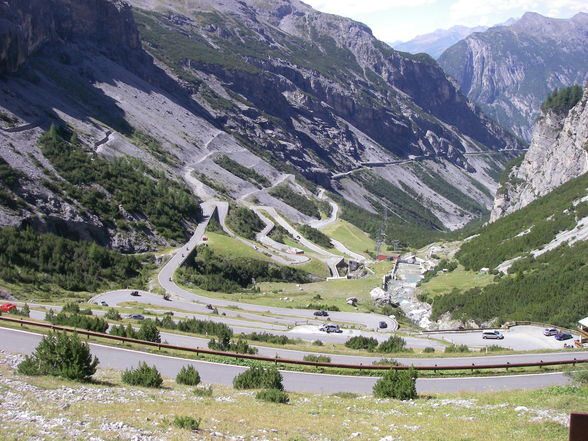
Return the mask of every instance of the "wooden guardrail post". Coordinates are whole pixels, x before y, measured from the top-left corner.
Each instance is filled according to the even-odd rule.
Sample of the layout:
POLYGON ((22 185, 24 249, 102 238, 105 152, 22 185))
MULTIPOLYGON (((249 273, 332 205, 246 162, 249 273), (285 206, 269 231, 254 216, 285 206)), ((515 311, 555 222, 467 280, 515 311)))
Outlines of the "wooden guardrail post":
POLYGON ((571 413, 570 418, 570 422, 569 441, 584 441, 588 440, 588 413, 571 413))

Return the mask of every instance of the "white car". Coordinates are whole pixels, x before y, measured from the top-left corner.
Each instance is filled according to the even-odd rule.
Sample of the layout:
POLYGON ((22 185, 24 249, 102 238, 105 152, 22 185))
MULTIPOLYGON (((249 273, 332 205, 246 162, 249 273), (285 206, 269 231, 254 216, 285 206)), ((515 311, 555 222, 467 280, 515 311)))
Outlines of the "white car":
POLYGON ((500 332, 496 330, 484 330, 482 333, 482 338, 485 339, 504 339, 504 335, 500 332))

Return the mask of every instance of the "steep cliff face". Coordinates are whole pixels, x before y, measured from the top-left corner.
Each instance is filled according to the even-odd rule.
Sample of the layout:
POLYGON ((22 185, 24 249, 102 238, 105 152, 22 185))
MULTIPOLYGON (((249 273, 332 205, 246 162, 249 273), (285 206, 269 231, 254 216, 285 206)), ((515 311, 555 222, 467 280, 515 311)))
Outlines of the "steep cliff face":
POLYGON ((435 59, 438 59, 443 52, 456 43, 475 32, 483 32, 489 28, 484 26, 471 27, 461 26, 457 25, 447 29, 440 29, 428 34, 420 35, 409 41, 401 42, 394 42, 389 44, 397 50, 415 54, 420 53, 424 53, 428 54, 435 59))
MULTIPOLYGON (((431 57, 402 54, 375 39, 367 26, 344 18, 319 13, 297 0, 222 0, 132 0, 133 10, 124 3, 106 0, 48 0, 42 4, 26 0, 6 3, 5 33, 2 38, 4 75, 0 81, 0 156, 13 168, 27 176, 17 188, 0 188, 11 196, 10 207, 0 201, 0 225, 29 224, 52 231, 75 231, 77 236, 128 251, 141 251, 167 243, 147 215, 115 204, 115 191, 105 191, 106 182, 77 184, 59 164, 38 147, 39 136, 55 122, 67 140, 75 130, 81 149, 93 158, 127 156, 138 158, 158 172, 144 172, 160 181, 159 171, 174 181, 189 185, 198 196, 239 200, 253 194, 262 203, 276 206, 294 221, 310 220, 297 211, 215 162, 224 155, 259 172, 272 184, 286 181, 290 173, 326 188, 364 209, 360 215, 369 219, 386 208, 398 218, 391 224, 422 239, 421 228, 430 232, 457 228, 489 210, 497 184, 496 178, 511 153, 496 150, 521 148, 520 143, 484 115, 452 84, 431 57), (89 194, 109 203, 107 210, 95 199, 89 194)), ((183 217, 179 221, 187 231, 193 219, 183 217)), ((400 231, 388 236, 405 238, 400 231)))
POLYGON ((588 91, 585 90, 583 99, 566 114, 564 115, 549 110, 540 118, 534 131, 531 145, 521 162, 513 167, 503 185, 498 191, 491 216, 491 221, 524 207, 539 197, 545 195, 566 182, 588 172, 588 91))
POLYGON ((90 40, 94 44, 99 45, 110 52, 110 56, 122 61, 133 51, 142 48, 129 4, 116 0, 10 0, 0 4, 0 73, 13 73, 44 43, 77 40, 90 40))
POLYGON ((439 63, 447 73, 456 79, 463 93, 479 105, 487 113, 502 125, 511 129, 524 140, 530 140, 535 119, 538 115, 539 106, 551 90, 575 84, 582 84, 588 80, 588 14, 580 13, 568 20, 547 18, 535 13, 528 13, 511 26, 499 26, 480 33, 473 34, 446 50, 439 59, 439 63))

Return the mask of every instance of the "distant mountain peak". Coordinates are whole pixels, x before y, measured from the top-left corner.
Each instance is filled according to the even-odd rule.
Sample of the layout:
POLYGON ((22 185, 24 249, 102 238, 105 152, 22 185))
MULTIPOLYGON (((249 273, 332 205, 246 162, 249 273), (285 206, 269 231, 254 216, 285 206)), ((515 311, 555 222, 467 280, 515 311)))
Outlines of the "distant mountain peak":
POLYGON ((436 59, 450 46, 466 37, 472 33, 485 31, 487 27, 480 26, 476 27, 468 27, 461 25, 457 25, 447 29, 439 29, 427 34, 420 35, 409 41, 405 42, 396 42, 389 44, 393 47, 398 50, 415 54, 418 53, 426 53, 436 59))

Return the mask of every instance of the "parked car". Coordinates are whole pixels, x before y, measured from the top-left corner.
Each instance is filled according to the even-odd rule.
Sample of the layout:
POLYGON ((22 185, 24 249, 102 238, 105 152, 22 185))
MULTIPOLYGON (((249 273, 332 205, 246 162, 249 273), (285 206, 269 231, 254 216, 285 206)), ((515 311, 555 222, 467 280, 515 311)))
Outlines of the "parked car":
POLYGON ((11 303, 4 303, 0 308, 1 311, 4 312, 9 312, 17 307, 15 305, 11 303))
POLYGON ((544 329, 544 336, 552 336, 556 335, 560 332, 558 329, 554 328, 548 328, 544 329))
POLYGON ((388 327, 387 323, 384 321, 380 321, 378 325, 378 326, 380 329, 384 329, 388 327))
POLYGON ((559 333, 555 335, 555 339, 559 341, 563 341, 565 340, 572 339, 573 337, 571 334, 567 333, 559 333))
POLYGON ((325 317, 329 316, 328 312, 323 310, 319 310, 317 311, 313 312, 314 316, 321 316, 325 317))
POLYGON ((129 318, 139 320, 143 320, 145 317, 143 315, 139 314, 131 314, 127 317, 129 318))
POLYGON ((129 294, 132 296, 140 296, 139 292, 137 291, 133 291, 129 294))
POLYGON ((504 335, 500 332, 496 330, 484 330, 482 333, 482 338, 485 339, 504 339, 504 335))
POLYGON ((330 333, 341 333, 343 332, 337 324, 325 324, 319 328, 320 331, 330 333))

